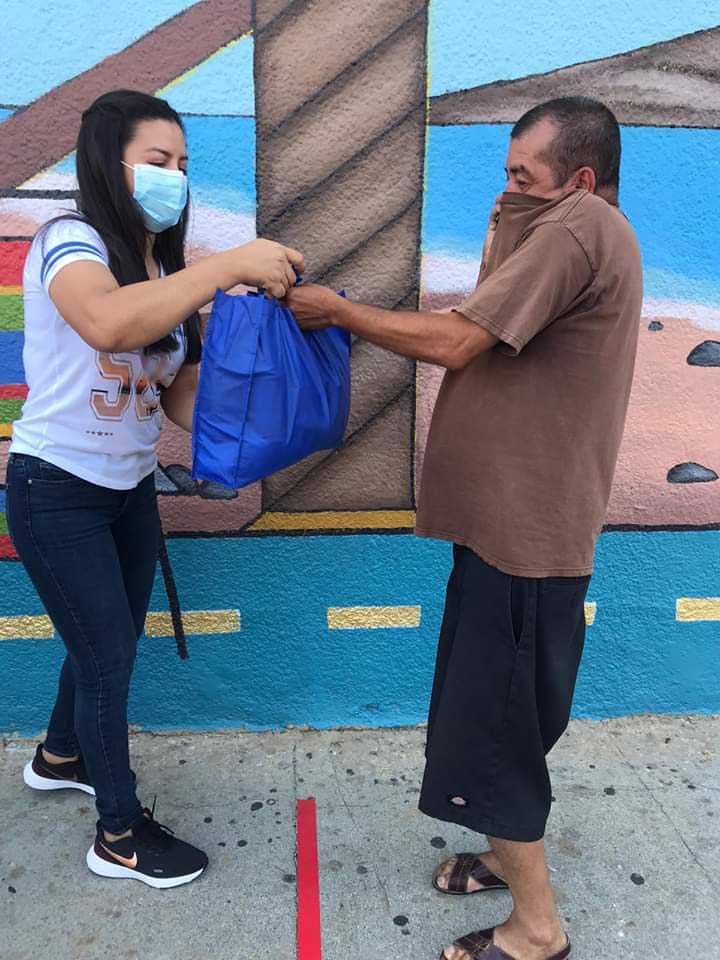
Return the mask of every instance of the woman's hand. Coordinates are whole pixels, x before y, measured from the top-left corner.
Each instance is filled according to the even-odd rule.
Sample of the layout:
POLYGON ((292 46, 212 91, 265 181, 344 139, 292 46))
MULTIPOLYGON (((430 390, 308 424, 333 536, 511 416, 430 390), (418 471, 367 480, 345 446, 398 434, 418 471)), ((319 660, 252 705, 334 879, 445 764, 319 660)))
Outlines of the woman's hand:
POLYGON ((318 285, 310 284, 303 284, 289 289, 284 304, 292 310, 301 329, 308 331, 322 329, 335 323, 339 312, 346 301, 332 290, 318 285))
POLYGON ((263 289, 275 298, 282 298, 296 282, 296 273, 301 274, 304 270, 304 259, 300 252, 270 240, 258 239, 229 251, 237 277, 237 282, 263 289))

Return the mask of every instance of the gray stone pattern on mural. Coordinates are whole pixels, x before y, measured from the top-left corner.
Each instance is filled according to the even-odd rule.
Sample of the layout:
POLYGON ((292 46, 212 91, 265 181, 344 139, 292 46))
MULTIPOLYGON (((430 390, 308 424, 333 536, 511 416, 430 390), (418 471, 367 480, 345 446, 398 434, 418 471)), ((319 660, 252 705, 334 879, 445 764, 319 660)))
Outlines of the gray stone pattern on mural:
POLYGON ((155 487, 158 495, 169 496, 198 496, 203 499, 214 500, 229 500, 238 498, 237 492, 212 481, 195 481, 187 467, 181 464, 171 464, 164 467, 158 465, 155 471, 155 487))
MULTIPOLYGON (((388 308, 417 309, 419 294, 420 238, 426 117, 427 0, 398 0, 392 4, 377 0, 321 0, 305 6, 285 0, 256 0, 255 74, 257 130, 257 233, 302 249, 308 255, 310 278, 358 299, 388 308)), ((345 446, 336 453, 315 455, 263 482, 263 509, 301 511, 307 509, 405 509, 413 507, 415 363, 356 340, 352 354, 352 406, 345 446)))
POLYGON ((720 128, 720 26, 615 56, 566 67, 547 73, 509 81, 501 81, 434 98, 431 103, 430 122, 439 125, 479 123, 511 123, 537 103, 558 96, 590 95, 611 105, 621 123, 630 125, 720 128))

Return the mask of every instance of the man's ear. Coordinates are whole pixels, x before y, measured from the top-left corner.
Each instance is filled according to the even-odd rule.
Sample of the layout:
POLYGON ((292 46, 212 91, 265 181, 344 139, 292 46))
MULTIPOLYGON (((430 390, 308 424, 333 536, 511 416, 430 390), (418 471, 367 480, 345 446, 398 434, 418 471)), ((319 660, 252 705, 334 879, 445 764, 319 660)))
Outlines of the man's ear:
POLYGON ((589 167, 581 167, 575 174, 569 182, 573 189, 578 189, 585 190, 590 193, 595 193, 597 186, 597 178, 593 169, 589 167))

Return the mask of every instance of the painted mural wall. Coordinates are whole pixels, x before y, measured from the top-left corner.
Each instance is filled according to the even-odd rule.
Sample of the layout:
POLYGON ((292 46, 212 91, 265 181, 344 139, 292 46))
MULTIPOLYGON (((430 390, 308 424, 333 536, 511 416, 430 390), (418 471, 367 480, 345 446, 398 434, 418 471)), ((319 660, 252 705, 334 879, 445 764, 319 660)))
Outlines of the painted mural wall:
MULTIPOLYGON (((559 94, 590 93, 612 104, 624 128, 622 203, 641 240, 647 289, 637 375, 610 511, 587 610, 590 633, 575 711, 587 717, 639 712, 720 711, 720 253, 720 16, 703 0, 638 4, 604 0, 584 8, 566 0, 539 0, 514 23, 501 0, 294 0, 125 1, 121 10, 97 0, 5 1, 6 56, 0 67, 0 730, 37 731, 45 721, 63 651, 12 549, 4 519, 4 477, 12 426, 24 399, 21 271, 30 239, 40 223, 73 205, 73 144, 82 110, 100 93, 123 85, 159 93, 182 113, 187 130, 193 202, 191 255, 198 256, 263 234, 303 249, 312 278, 382 306, 440 308, 456 303, 474 285, 489 207, 503 185, 503 162, 510 126, 530 105, 559 94)), ((356 341, 353 348, 353 405, 345 446, 338 453, 319 455, 238 493, 190 479, 190 439, 166 423, 156 480, 166 539, 133 689, 132 720, 154 728, 415 723, 424 717, 450 554, 445 545, 416 541, 411 533, 429 422, 442 373, 356 341)))

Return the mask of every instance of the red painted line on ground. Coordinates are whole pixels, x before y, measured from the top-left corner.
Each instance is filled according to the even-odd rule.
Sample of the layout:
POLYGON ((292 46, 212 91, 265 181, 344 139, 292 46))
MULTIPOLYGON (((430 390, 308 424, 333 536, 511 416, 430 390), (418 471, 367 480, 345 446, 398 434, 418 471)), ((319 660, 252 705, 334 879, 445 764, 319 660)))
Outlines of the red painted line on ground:
POLYGON ((320 896, 317 839, 317 824, 316 803, 314 799, 298 800, 296 813, 297 831, 296 859, 297 865, 297 960, 322 960, 320 896))
POLYGON ((27 385, 21 384, 10 384, 8 385, 0 385, 0 400, 23 400, 27 398, 28 394, 28 389, 27 385))

